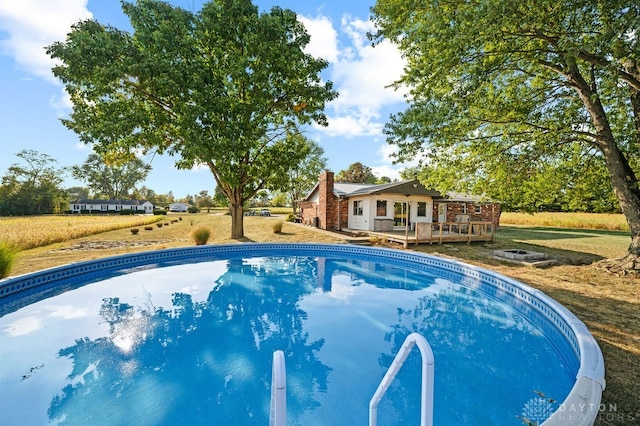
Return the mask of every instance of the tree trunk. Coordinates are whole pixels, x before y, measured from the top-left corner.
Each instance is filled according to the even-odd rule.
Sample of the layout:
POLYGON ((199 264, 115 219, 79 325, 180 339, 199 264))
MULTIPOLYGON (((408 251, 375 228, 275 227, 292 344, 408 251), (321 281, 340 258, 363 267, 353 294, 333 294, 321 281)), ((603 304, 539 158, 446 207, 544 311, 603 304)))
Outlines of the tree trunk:
POLYGON ((232 222, 231 233, 231 239, 239 239, 244 238, 243 221, 243 207, 242 203, 231 202, 230 207, 231 218, 232 222))
MULTIPOLYGON (((631 242, 628 248, 628 257, 637 259, 640 255, 640 189, 638 179, 624 154, 620 151, 612 131, 604 108, 597 93, 595 76, 590 84, 586 82, 576 67, 572 67, 570 77, 571 83, 578 93, 588 112, 597 134, 597 142, 604 156, 611 180, 614 193, 618 199, 622 210, 629 225, 631 234, 631 242)), ((634 261, 633 264, 640 266, 640 262, 634 261)))

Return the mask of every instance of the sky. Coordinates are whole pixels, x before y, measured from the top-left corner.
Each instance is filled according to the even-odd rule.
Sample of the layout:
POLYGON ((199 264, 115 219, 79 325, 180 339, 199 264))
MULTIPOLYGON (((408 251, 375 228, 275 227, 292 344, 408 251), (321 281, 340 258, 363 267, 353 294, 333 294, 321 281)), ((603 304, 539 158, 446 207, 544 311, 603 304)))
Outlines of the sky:
MULTIPOLYGON (((374 0, 253 0, 261 12, 268 12, 274 5, 294 10, 312 37, 306 52, 329 61, 329 66, 322 74, 322 78, 332 81, 340 97, 326 105, 325 112, 329 120, 329 127, 309 127, 307 135, 324 149, 328 169, 337 173, 356 161, 369 166, 378 177, 385 176, 395 179, 406 165, 393 165, 390 156, 392 149, 381 132, 390 115, 406 108, 403 93, 386 87, 401 76, 404 61, 395 47, 386 41, 374 48, 365 36, 373 27, 369 19, 374 0)), ((26 149, 44 153, 56 159, 59 168, 82 164, 91 152, 91 147, 80 142, 78 136, 59 121, 70 114, 71 106, 62 84, 50 72, 54 63, 43 48, 56 41, 63 41, 73 24, 84 19, 94 19, 103 24, 131 31, 128 19, 122 12, 119 0, 0 0, 0 176, 6 175, 9 165, 21 162, 15 154, 26 149)), ((172 193, 177 198, 207 190, 212 195, 216 183, 209 169, 179 170, 174 167, 175 158, 157 155, 142 158, 151 164, 152 170, 146 180, 140 183, 160 194, 172 193)), ((196 12, 202 8, 202 0, 169 0, 171 4, 196 12)), ((86 186, 85 182, 75 180, 66 172, 63 186, 86 186)))

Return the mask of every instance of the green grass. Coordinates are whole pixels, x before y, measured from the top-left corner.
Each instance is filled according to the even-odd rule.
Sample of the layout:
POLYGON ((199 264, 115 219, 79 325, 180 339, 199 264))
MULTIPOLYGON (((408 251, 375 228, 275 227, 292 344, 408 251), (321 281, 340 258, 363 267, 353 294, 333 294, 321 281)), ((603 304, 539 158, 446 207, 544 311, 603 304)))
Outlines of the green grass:
POLYGON ((589 263, 606 258, 622 257, 631 241, 629 232, 583 229, 572 229, 548 227, 537 227, 509 226, 505 225, 500 227, 497 236, 496 243, 502 245, 527 245, 535 249, 535 247, 549 249, 560 257, 575 260, 567 263, 578 264, 589 263))

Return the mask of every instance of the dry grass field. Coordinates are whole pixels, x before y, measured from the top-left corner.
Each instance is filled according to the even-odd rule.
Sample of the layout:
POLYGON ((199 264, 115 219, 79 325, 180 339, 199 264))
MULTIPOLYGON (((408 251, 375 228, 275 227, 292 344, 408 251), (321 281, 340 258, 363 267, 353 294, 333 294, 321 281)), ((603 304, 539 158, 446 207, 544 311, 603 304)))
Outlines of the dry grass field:
POLYGON ((499 223, 507 225, 544 226, 566 228, 589 229, 597 229, 619 231, 629 231, 629 227, 623 214, 568 213, 559 213, 543 212, 532 214, 508 212, 502 212, 499 223))
POLYGON ((161 220, 161 217, 153 216, 135 215, 131 216, 127 215, 48 215, 39 216, 0 218, 0 240, 8 243, 20 250, 33 248, 107 231, 148 224, 161 220))
MULTIPOLYGON (((603 258, 623 255, 630 240, 628 233, 604 230, 553 227, 533 223, 519 226, 502 225, 493 244, 459 244, 410 246, 409 249, 457 259, 502 273, 526 283, 545 292, 576 314, 589 328, 598 341, 605 357, 607 386, 603 399, 604 408, 596 425, 623 425, 640 424, 640 279, 613 275, 595 267, 591 264, 603 258), (501 262, 492 258, 492 250, 500 248, 516 248, 543 251, 559 261, 558 265, 545 269, 539 269, 501 262)), ((135 251, 195 245, 191 232, 197 227, 205 227, 211 230, 210 244, 254 242, 342 242, 343 236, 285 222, 281 234, 273 233, 273 223, 285 217, 245 217, 245 239, 239 241, 230 239, 230 219, 227 215, 199 213, 194 215, 181 213, 182 221, 176 221, 177 215, 163 216, 161 229, 154 225, 147 231, 144 226, 135 226, 76 238, 20 252, 12 276, 58 265, 135 251), (139 228, 138 235, 131 234, 131 227, 139 228)))

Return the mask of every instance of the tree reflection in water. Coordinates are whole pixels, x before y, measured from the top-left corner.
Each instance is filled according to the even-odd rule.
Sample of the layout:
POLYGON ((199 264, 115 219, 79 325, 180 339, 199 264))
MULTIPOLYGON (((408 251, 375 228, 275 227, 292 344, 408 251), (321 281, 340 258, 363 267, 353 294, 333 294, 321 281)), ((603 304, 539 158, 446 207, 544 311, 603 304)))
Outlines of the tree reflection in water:
POLYGON ((318 353, 324 343, 323 339, 310 341, 302 326, 308 315, 298 307, 298 301, 305 295, 313 291, 318 282, 307 263, 314 260, 302 258, 269 258, 259 262, 236 259, 228 261, 228 270, 214 282, 206 301, 194 302, 190 293, 173 293, 172 307, 155 307, 151 295, 142 306, 133 306, 115 297, 103 300, 100 316, 109 326, 109 335, 93 340, 86 338, 77 339, 75 345, 60 350, 58 355, 72 360, 73 368, 69 376, 70 382, 52 402, 48 412, 51 421, 67 424, 268 424, 272 355, 275 350, 283 350, 286 358, 288 391, 287 414, 289 421, 295 423, 298 415, 319 405, 312 396, 319 391, 326 391, 330 368, 319 362, 318 353))

